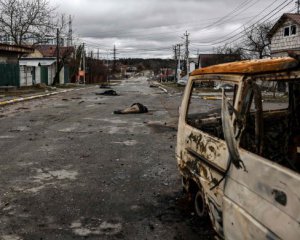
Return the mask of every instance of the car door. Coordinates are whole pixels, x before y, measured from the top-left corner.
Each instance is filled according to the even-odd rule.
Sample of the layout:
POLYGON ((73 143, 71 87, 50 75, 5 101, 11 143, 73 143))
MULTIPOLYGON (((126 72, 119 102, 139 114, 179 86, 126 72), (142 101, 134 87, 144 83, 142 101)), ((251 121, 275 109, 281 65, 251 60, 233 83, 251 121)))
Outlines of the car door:
MULTIPOLYGON (((256 152, 250 148, 246 149, 240 146, 234 149, 226 139, 229 147, 234 154, 238 155, 242 167, 239 168, 232 164, 227 176, 224 190, 223 209, 223 214, 224 234, 226 239, 289 239, 293 240, 300 239, 300 174, 267 158, 261 154, 256 152)), ((278 144, 275 150, 280 151, 280 144, 285 145, 284 133, 280 131, 279 123, 277 127, 277 136, 278 144)), ((272 147, 272 141, 266 141, 264 146, 272 147)), ((228 116, 225 121, 233 121, 228 116)), ((223 102, 227 101, 225 96, 223 96, 223 102)), ((232 122, 226 125, 233 126, 232 122)), ((266 130, 270 126, 265 126, 266 130)), ((267 136, 267 131, 263 133, 267 136)), ((234 136, 226 136, 229 138, 234 136)))
MULTIPOLYGON (((213 81, 194 81, 188 85, 186 90, 189 94, 184 101, 182 106, 185 110, 186 114, 181 116, 180 122, 185 122, 180 125, 178 141, 179 141, 179 148, 184 150, 178 153, 181 157, 182 161, 181 165, 182 171, 188 172, 204 193, 207 206, 209 207, 209 215, 217 232, 223 233, 222 209, 223 193, 223 187, 224 183, 222 180, 225 174, 228 164, 228 153, 226 144, 223 138, 222 122, 221 117, 221 102, 220 98, 221 90, 213 89, 217 84, 213 81)), ((229 90, 233 93, 233 88, 229 90)))

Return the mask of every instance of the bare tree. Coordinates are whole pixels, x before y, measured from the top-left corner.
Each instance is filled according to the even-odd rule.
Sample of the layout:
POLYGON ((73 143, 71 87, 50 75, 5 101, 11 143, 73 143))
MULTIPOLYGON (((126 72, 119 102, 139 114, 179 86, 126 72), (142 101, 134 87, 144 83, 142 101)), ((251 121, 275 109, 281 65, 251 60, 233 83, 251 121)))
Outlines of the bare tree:
POLYGON ((31 37, 35 39, 42 39, 47 33, 52 32, 56 24, 52 22, 55 17, 55 7, 52 7, 49 0, 0 0, 0 31, 8 36, 12 37, 13 42, 18 45, 21 45, 25 43, 27 38, 31 37))
POLYGON ((218 54, 235 55, 240 56, 241 59, 248 59, 249 57, 245 51, 243 50, 242 46, 236 45, 232 46, 232 45, 225 44, 225 45, 217 47, 218 48, 214 49, 214 52, 218 54))
POLYGON ((257 58, 261 59, 265 57, 269 57, 271 56, 270 51, 270 44, 271 44, 270 40, 267 35, 269 32, 272 26, 270 23, 260 23, 262 24, 253 25, 250 29, 246 30, 245 31, 245 38, 244 43, 242 48, 243 50, 248 52, 252 57, 253 58, 257 58))

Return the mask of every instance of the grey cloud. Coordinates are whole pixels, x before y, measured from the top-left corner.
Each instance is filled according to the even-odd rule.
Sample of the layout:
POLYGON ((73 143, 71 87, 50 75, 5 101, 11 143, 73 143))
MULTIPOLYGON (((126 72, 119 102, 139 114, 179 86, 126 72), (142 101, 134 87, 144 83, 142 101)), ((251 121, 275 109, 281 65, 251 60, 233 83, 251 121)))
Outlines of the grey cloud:
MULTIPOLYGON (((131 49, 131 54, 142 55, 158 55, 171 57, 172 53, 172 45, 182 41, 181 37, 187 29, 191 34, 191 42, 197 44, 197 43, 213 41, 221 38, 248 21, 246 18, 254 15, 263 8, 272 2, 273 0, 260 1, 250 0, 254 5, 235 18, 213 24, 218 19, 230 12, 245 0, 225 0, 221 1, 215 0, 63 0, 52 0, 60 5, 60 10, 65 13, 74 16, 74 26, 75 32, 83 40, 85 39, 90 48, 97 47, 103 50, 111 49, 115 43, 122 53, 122 48, 131 49), (168 48, 168 50, 161 50, 161 52, 154 52, 150 51, 159 48, 168 48), (139 52, 145 53, 144 49, 150 49, 148 54, 139 54, 139 52), (93 42, 94 46, 89 42, 93 42)), ((212 50, 213 46, 198 46, 200 51, 212 50)))

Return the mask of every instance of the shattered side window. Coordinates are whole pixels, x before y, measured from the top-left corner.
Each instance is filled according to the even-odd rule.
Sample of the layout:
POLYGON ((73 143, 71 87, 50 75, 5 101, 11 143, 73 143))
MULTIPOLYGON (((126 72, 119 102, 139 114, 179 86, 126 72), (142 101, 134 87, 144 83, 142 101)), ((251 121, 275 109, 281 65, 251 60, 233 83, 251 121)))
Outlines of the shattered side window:
POLYGON ((198 81, 193 84, 193 88, 191 92, 186 121, 191 126, 220 139, 224 139, 223 131, 222 126, 221 111, 222 99, 222 89, 224 89, 227 95, 231 100, 231 104, 233 101, 235 86, 231 84, 218 81, 198 81))
POLYGON ((300 145, 300 138, 299 117, 297 106, 299 106, 299 98, 297 92, 300 82, 268 81, 257 83, 260 90, 262 105, 262 114, 257 114, 257 108, 254 103, 256 95, 254 93, 250 110, 247 116, 247 122, 241 141, 241 147, 249 151, 257 154, 263 156, 263 157, 292 169, 299 171, 300 167, 300 151, 298 152, 300 145))
POLYGON ((258 83, 259 86, 262 94, 262 100, 263 110, 265 111, 278 110, 283 109, 287 109, 289 100, 288 99, 288 91, 289 91, 287 82, 279 81, 265 81, 267 82, 258 83))

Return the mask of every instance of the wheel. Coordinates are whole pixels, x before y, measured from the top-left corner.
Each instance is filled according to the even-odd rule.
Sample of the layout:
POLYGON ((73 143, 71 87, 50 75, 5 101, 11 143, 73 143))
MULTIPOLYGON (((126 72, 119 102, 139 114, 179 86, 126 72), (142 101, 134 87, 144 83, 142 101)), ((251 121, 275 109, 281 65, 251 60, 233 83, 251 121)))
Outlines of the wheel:
POLYGON ((182 177, 181 180, 182 189, 183 193, 188 193, 188 187, 189 189, 188 185, 188 182, 186 178, 184 177, 182 177))
POLYGON ((207 216, 208 215, 207 208, 203 191, 201 190, 199 190, 196 194, 194 200, 194 204, 195 210, 197 215, 202 218, 207 216))

